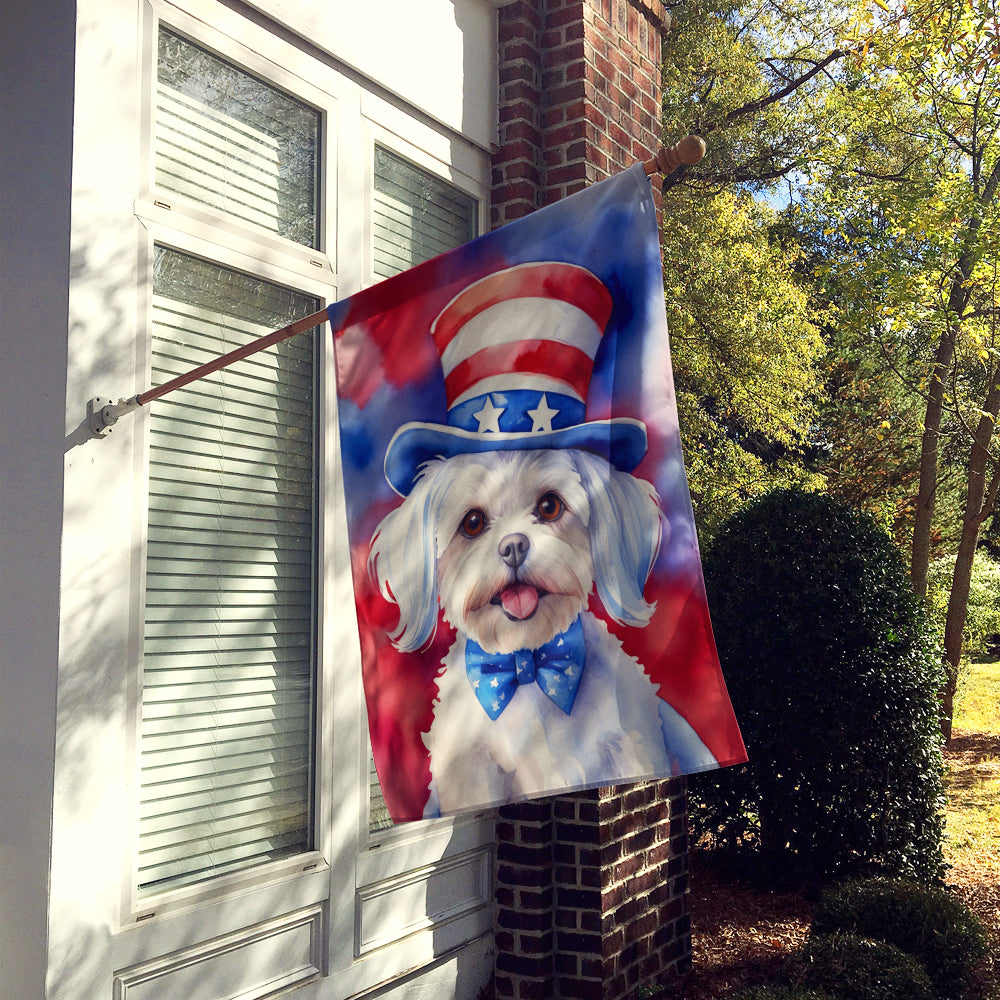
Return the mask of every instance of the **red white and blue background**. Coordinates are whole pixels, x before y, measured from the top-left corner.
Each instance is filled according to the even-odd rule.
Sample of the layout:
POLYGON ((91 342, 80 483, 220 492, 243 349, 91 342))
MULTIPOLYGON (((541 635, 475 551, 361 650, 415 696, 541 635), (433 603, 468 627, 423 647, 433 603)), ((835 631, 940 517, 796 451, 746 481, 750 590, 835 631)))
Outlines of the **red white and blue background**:
POLYGON ((747 759, 715 651, 678 431, 668 346, 655 206, 640 165, 329 307, 335 345, 342 464, 363 672, 373 754, 387 807, 396 822, 453 813, 546 794, 726 766, 747 759))

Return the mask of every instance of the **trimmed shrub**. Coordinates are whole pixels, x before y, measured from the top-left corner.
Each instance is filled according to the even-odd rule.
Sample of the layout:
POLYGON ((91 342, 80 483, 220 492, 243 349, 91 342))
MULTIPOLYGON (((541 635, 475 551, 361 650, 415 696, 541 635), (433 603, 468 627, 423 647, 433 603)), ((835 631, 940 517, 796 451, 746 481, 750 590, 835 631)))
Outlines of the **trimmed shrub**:
POLYGON ((987 955, 987 940, 983 925, 967 907, 942 888, 923 886, 901 879, 874 879, 828 888, 815 908, 812 934, 819 935, 848 932, 890 943, 916 958, 922 963, 939 995, 945 997, 961 997, 973 967, 987 955))
POLYGON ((799 956, 795 977, 803 987, 824 989, 841 1000, 933 1000, 934 992, 928 975, 918 960, 890 944, 847 934, 836 934, 811 938, 799 956))
POLYGON ((943 788, 937 693, 943 680, 940 658, 922 603, 914 594, 894 544, 870 517, 829 496, 779 489, 739 512, 722 528, 705 555, 705 576, 718 646, 729 691, 748 750, 749 764, 690 779, 694 834, 710 833, 724 847, 750 848, 753 866, 777 873, 819 879, 884 873, 932 881, 943 873, 943 788))

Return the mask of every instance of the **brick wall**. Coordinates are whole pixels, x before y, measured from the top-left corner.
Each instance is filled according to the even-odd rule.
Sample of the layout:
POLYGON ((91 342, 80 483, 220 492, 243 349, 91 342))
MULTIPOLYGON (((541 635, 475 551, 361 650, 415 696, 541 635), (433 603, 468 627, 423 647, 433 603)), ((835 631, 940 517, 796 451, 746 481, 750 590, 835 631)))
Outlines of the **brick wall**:
POLYGON ((504 807, 497 822, 497 860, 495 893, 496 997, 521 999, 578 998, 585 1000, 615 1000, 629 996, 641 985, 662 982, 688 971, 691 962, 687 858, 686 782, 676 779, 609 788, 504 807))
MULTIPOLYGON (((687 839, 686 782, 679 779, 608 788, 502 808, 497 822, 495 996, 515 1000, 616 1000, 633 995, 637 987, 681 974, 691 966, 690 927, 687 909, 687 839)), ((499 9, 499 136, 493 163, 492 222, 497 227, 653 155, 661 140, 658 116, 660 44, 668 18, 660 0, 515 0, 499 9)))
POLYGON ((517 0, 499 9, 499 135, 493 162, 493 226, 510 221, 652 155, 661 141, 659 116, 660 91, 659 74, 661 41, 668 19, 662 0, 517 0))

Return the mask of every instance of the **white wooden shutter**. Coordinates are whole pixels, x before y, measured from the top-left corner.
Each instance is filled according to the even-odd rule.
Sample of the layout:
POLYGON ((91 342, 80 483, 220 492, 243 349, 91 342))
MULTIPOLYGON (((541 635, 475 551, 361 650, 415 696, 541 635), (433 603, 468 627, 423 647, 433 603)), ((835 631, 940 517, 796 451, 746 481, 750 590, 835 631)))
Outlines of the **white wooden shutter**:
MULTIPOLYGON (((138 860, 140 894, 190 883, 311 848, 314 685, 315 472, 314 336, 312 332, 295 337, 150 404, 150 457, 144 653, 142 677, 141 802, 138 860)), ((318 308, 311 297, 163 248, 157 248, 154 270, 152 384, 160 383, 318 308)))
MULTIPOLYGON (((373 217, 373 271, 380 279, 389 277, 460 245, 475 237, 478 229, 477 201, 468 194, 380 146, 375 146, 373 217)), ((391 826, 391 820, 381 791, 373 760, 369 759, 369 824, 371 833, 391 826)))

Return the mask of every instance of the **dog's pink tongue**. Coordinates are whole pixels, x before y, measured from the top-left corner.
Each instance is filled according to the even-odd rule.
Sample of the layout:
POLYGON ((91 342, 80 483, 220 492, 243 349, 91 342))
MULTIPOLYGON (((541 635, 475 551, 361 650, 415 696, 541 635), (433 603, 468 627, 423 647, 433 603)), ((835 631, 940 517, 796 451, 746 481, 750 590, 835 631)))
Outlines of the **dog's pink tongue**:
POLYGON ((503 608, 507 614, 514 618, 521 620, 528 618, 535 612, 539 602, 539 596, 536 588, 526 584, 515 584, 504 589, 500 595, 503 608))

